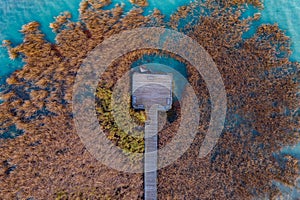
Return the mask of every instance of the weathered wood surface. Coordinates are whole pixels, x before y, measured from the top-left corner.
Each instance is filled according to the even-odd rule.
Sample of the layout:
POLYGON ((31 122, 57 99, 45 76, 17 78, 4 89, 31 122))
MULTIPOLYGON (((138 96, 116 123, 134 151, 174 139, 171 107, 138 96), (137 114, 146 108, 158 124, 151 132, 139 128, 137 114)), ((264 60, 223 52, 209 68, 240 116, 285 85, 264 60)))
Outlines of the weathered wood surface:
POLYGON ((162 109, 167 109, 171 106, 172 98, 172 75, 166 74, 148 74, 134 73, 133 75, 132 90, 132 96, 136 99, 133 103, 133 107, 137 108, 139 104, 140 105, 143 105, 145 109, 145 107, 150 106, 155 104, 159 104, 162 109))
POLYGON ((149 85, 145 85, 137 89, 133 94, 133 95, 137 97, 137 99, 136 104, 140 105, 144 105, 146 106, 148 105, 159 104, 163 106, 167 106, 168 101, 167 100, 168 96, 170 99, 170 90, 165 87, 161 85, 155 84, 147 84, 149 85))
POLYGON ((147 120, 145 127, 145 147, 144 168, 144 199, 147 200, 156 200, 157 198, 157 152, 158 140, 157 136, 158 128, 158 115, 157 106, 152 106, 150 110, 148 111, 147 120), (149 153, 152 152, 152 154, 146 154, 149 153))
POLYGON ((133 107, 139 109, 144 108, 147 113, 147 121, 145 125, 145 145, 144 168, 144 200, 157 200, 157 170, 158 154, 157 156, 158 140, 157 136, 158 130, 158 110, 165 111, 171 108, 172 102, 172 75, 168 74, 154 74, 138 73, 134 73, 132 79, 132 93, 133 101, 132 103, 133 107))

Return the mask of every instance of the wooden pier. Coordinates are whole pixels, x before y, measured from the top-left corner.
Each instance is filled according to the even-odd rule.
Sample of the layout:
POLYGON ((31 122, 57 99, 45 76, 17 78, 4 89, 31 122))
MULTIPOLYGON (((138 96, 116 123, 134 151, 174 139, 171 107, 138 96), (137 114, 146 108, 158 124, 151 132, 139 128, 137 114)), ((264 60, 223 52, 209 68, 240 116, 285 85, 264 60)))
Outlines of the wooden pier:
POLYGON ((172 105, 172 82, 173 78, 171 74, 162 74, 140 73, 133 73, 132 78, 132 104, 133 108, 138 109, 145 109, 147 114, 147 120, 145 126, 145 139, 144 174, 144 200, 157 200, 157 174, 158 156, 157 152, 158 148, 158 111, 166 111, 170 109, 172 105))
POLYGON ((132 86, 132 104, 133 108, 138 109, 145 109, 146 106, 150 107, 150 106, 155 104, 159 105, 158 109, 166 111, 170 109, 172 104, 172 78, 173 78, 171 74, 151 74, 137 73, 133 73, 132 78, 133 79, 132 86))
POLYGON ((156 200, 157 198, 157 152, 158 140, 157 136, 158 128, 158 121, 157 123, 158 113, 157 106, 152 106, 150 110, 148 111, 147 120, 145 127, 145 146, 144 167, 144 199, 147 200, 156 200), (146 154, 149 153, 152 152, 151 154, 146 154))

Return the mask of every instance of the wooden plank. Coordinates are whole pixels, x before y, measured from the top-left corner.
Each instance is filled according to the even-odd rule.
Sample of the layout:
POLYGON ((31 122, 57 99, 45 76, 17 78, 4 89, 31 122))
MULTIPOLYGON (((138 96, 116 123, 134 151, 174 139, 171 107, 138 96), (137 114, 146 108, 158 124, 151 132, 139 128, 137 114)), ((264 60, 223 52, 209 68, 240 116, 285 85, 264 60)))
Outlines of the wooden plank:
POLYGON ((133 106, 136 108, 145 108, 147 113, 147 120, 145 124, 145 145, 144 168, 144 200, 157 200, 157 168, 158 154, 157 156, 158 140, 157 136, 158 130, 158 110, 163 110, 165 111, 171 108, 172 100, 172 75, 168 74, 152 74, 134 73, 132 79, 132 86, 133 106))
POLYGON ((135 73, 133 74, 132 83, 132 95, 134 99, 133 103, 133 107, 136 108, 145 108, 155 104, 157 104, 161 106, 161 110, 166 110, 170 109, 172 101, 172 75, 168 74, 147 74, 135 73))
POLYGON ((134 73, 132 76, 133 83, 132 86, 132 90, 135 91, 135 90, 143 85, 152 84, 159 84, 167 88, 171 89, 172 87, 172 75, 170 74, 150 74, 134 73), (149 78, 150 77, 152 78, 149 78))
POLYGON ((157 136, 158 128, 157 123, 158 117, 157 112, 157 107, 153 106, 148 112, 146 125, 145 126, 145 147, 144 168, 144 199, 147 200, 156 200, 157 198, 157 159, 158 161, 157 154, 157 150, 158 140, 157 136), (145 153, 149 153, 152 152, 152 154, 147 154, 145 153))

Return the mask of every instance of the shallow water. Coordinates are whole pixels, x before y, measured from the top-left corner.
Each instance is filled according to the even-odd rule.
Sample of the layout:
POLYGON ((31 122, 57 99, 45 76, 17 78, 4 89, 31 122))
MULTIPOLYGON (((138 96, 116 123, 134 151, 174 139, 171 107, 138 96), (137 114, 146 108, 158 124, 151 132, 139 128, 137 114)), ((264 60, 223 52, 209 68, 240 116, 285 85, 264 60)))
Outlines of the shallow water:
POLYGON ((251 6, 248 7, 251 8, 245 12, 244 16, 248 16, 254 13, 261 13, 261 19, 257 22, 254 23, 246 37, 250 36, 255 32, 256 28, 262 24, 272 24, 277 23, 281 29, 285 31, 287 36, 291 37, 291 47, 293 52, 291 56, 292 61, 300 61, 300 20, 299 22, 300 16, 300 4, 299 0, 288 0, 290 1, 282 0, 269 0, 264 2, 264 9, 262 10, 255 9, 251 6))
MULTIPOLYGON (((62 12, 67 11, 72 12, 73 20, 77 20, 79 14, 78 7, 81 0, 60 0, 46 1, 34 0, 30 1, 22 0, 7 0, 0 2, 0 40, 9 39, 15 44, 22 42, 22 34, 17 30, 20 30, 23 24, 33 21, 39 21, 41 24, 41 30, 46 34, 46 39, 53 42, 55 37, 55 35, 48 26, 53 21, 55 16, 59 15, 62 12)), ((292 47, 293 53, 291 57, 292 60, 300 60, 300 10, 300 4, 298 0, 270 0, 265 2, 265 9, 261 11, 252 8, 246 13, 262 12, 262 19, 253 25, 253 30, 249 32, 252 34, 256 27, 264 23, 278 23, 281 28, 285 30, 287 34, 292 39, 292 47)), ((149 14, 154 8, 158 8, 164 14, 168 16, 174 12, 180 6, 188 4, 191 0, 183 0, 179 1, 171 0, 162 1, 154 0, 148 0, 150 6, 145 9, 145 14, 149 14)), ((8 58, 8 54, 4 48, 0 48, 0 60, 1 64, 0 77, 6 76, 22 66, 22 64, 20 60, 12 62, 8 58)), ((125 10, 131 9, 132 7, 128 0, 113 0, 111 5, 108 9, 118 3, 125 4, 125 10)))
MULTIPOLYGON (((70 1, 66 0, 42 1, 36 0, 31 1, 21 0, 7 0, 3 1, 0 1, 0 40, 9 39, 15 44, 21 43, 23 39, 22 35, 19 31, 23 25, 32 21, 37 21, 41 23, 41 30, 46 34, 46 39, 50 41, 54 41, 55 34, 51 30, 49 27, 49 24, 54 21, 54 17, 65 11, 70 11, 72 14, 74 19, 78 19, 79 14, 78 10, 78 6, 81 0, 74 0, 70 1)), ((0 72, 0 78, 6 76, 22 66, 21 60, 13 61, 9 60, 7 52, 5 48, 0 48, 0 61, 1 65, 0 72)))
MULTIPOLYGON (((78 10, 81 0, 58 0, 48 1, 34 0, 30 1, 22 0, 7 0, 5 1, 0 1, 0 41, 7 39, 11 40, 15 44, 22 42, 22 35, 19 31, 23 25, 32 21, 37 21, 41 23, 41 30, 45 33, 47 41, 48 40, 54 43, 55 35, 49 27, 49 24, 54 21, 54 17, 59 15, 62 12, 67 11, 71 12, 74 20, 78 20, 79 12, 78 10)), ((165 1, 149 0, 149 7, 145 10, 145 14, 149 14, 155 8, 159 9, 167 16, 177 10, 177 6, 186 5, 191 1, 183 0, 179 1, 169 0, 165 1)), ((0 61, 1 65, 0 72, 0 83, 3 83, 5 77, 17 69, 21 68, 22 64, 21 60, 13 61, 9 60, 7 51, 3 48, 0 48, 0 61)), ((132 7, 128 0, 112 0, 112 4, 107 8, 109 9, 118 3, 125 4, 125 10, 129 11, 132 7)))
POLYGON ((172 74, 174 82, 174 95, 175 93, 177 99, 181 99, 182 93, 184 90, 187 83, 187 73, 186 66, 182 63, 172 58, 168 57, 143 56, 140 60, 139 60, 135 62, 132 64, 132 68, 138 67, 142 65, 146 66, 149 70, 153 72, 170 73, 172 74), (163 68, 164 65, 168 66, 170 68, 163 68))
MULTIPOLYGON (((78 11, 78 7, 81 0, 56 0, 50 1, 34 0, 30 1, 24 0, 6 0, 0 2, 0 40, 9 39, 15 44, 22 42, 22 35, 17 31, 21 29, 22 25, 31 21, 39 21, 41 24, 41 30, 46 34, 46 39, 53 42, 55 37, 48 25, 54 20, 53 18, 62 12, 67 11, 71 12, 73 16, 73 20, 77 20, 79 15, 78 11)), ((266 23, 278 23, 281 28, 286 31, 286 34, 291 38, 293 54, 290 59, 300 61, 300 5, 299 0, 269 0, 265 2, 265 10, 258 10, 251 8, 245 15, 257 12, 262 13, 262 17, 258 22, 254 23, 251 31, 245 35, 246 37, 251 35, 259 25, 266 23)), ((145 9, 145 14, 149 14, 153 8, 157 8, 162 11, 162 13, 168 16, 176 10, 178 6, 184 5, 190 2, 189 0, 183 0, 179 1, 171 0, 160 1, 156 0, 149 0, 149 7, 145 9)), ((20 59, 13 61, 9 60, 6 49, 0 47, 0 60, 1 64, 0 71, 0 83, 12 72, 22 67, 22 63, 20 59)), ((285 148, 282 152, 286 153, 290 153, 300 159, 300 143, 298 146, 285 148)), ((121 3, 125 4, 125 10, 128 10, 132 8, 128 0, 112 0, 113 4, 109 8, 117 3, 121 3)))

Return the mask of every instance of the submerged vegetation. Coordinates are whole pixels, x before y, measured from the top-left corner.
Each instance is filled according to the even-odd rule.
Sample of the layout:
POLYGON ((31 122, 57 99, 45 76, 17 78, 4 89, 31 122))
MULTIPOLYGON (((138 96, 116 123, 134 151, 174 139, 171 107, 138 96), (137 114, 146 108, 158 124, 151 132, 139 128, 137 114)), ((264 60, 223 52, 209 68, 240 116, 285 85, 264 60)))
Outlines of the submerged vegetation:
POLYGON ((144 7, 148 5, 148 4, 147 0, 131 0, 129 1, 133 4, 135 4, 139 6, 144 7))
MULTIPOLYGON (((80 4, 80 22, 71 21, 70 13, 63 13, 50 26, 56 34, 56 43, 52 44, 44 39, 44 34, 40 31, 38 22, 32 22, 22 27, 24 42, 14 47, 8 40, 2 43, 7 47, 11 60, 21 56, 25 64, 23 68, 15 72, 7 79, 6 89, 1 93, 0 116, 1 131, 6 133, 12 126, 25 133, 14 139, 0 139, 0 196, 5 199, 34 197, 43 199, 56 198, 61 199, 74 198, 141 199, 143 195, 143 179, 141 174, 129 174, 118 172, 103 165, 90 155, 75 132, 72 116, 72 88, 77 71, 81 63, 88 53, 105 39, 124 30, 150 26, 167 27, 183 31, 205 48, 213 58, 223 78, 228 98, 228 111, 224 130, 215 149, 204 159, 198 159, 197 155, 209 123, 210 111, 209 94, 204 81, 192 66, 181 58, 166 52, 158 52, 171 56, 187 65, 188 79, 200 101, 201 120, 197 136, 188 151, 173 164, 159 171, 158 199, 250 199, 257 196, 274 198, 280 195, 279 190, 271 182, 276 180, 292 187, 299 173, 299 165, 296 158, 278 153, 283 146, 297 144, 300 140, 297 130, 299 117, 296 113, 298 99, 296 95, 297 86, 296 77, 299 73, 299 64, 289 61, 290 50, 289 39, 277 25, 262 25, 250 39, 242 39, 243 33, 247 31, 253 21, 259 19, 258 15, 245 19, 241 19, 241 10, 245 9, 245 2, 262 8, 260 0, 241 0, 196 2, 181 8, 171 18, 170 22, 164 20, 164 16, 156 9, 150 16, 144 16, 141 8, 134 9, 127 13, 123 12, 122 6, 117 5, 110 10, 101 9, 111 1, 99 0, 86 0, 80 4), (179 27, 180 21, 187 19, 192 15, 197 18, 194 23, 190 23, 183 27, 179 27), (199 7, 208 8, 203 15, 193 15, 199 7)), ((118 79, 129 69, 131 64, 146 54, 153 54, 158 50, 148 49, 129 53, 110 65, 99 83, 95 104, 100 125, 105 128, 107 136, 125 151, 143 152, 143 141, 127 134, 131 129, 124 131, 117 128, 111 116, 110 100, 112 88, 118 79)), ((178 118, 171 122, 159 133, 160 147, 171 140, 180 122, 180 106, 175 105, 178 118)), ((130 110, 132 116, 141 127, 145 120, 144 114, 130 110)))
POLYGON ((131 106, 130 97, 130 92, 128 87, 128 92, 126 96, 122 98, 122 104, 116 108, 119 115, 120 114, 129 112, 131 117, 133 117, 135 122, 137 123, 137 126, 130 126, 130 125, 123 116, 115 116, 121 118, 122 128, 127 128, 126 130, 120 129, 117 124, 113 119, 114 119, 111 101, 112 95, 112 91, 103 87, 98 87, 96 95, 96 110, 100 124, 103 130, 107 132, 107 137, 114 142, 114 144, 123 149, 124 153, 129 152, 133 152, 144 153, 144 141, 141 136, 144 134, 143 130, 144 124, 146 120, 146 114, 142 111, 135 111, 133 108, 125 109, 122 105, 126 103, 131 106), (141 137, 133 137, 135 136, 139 136, 141 137))

